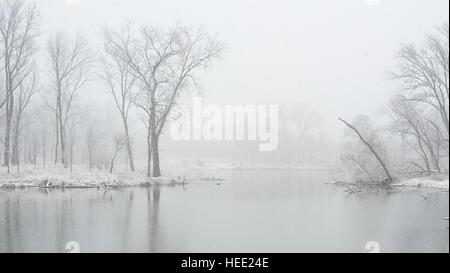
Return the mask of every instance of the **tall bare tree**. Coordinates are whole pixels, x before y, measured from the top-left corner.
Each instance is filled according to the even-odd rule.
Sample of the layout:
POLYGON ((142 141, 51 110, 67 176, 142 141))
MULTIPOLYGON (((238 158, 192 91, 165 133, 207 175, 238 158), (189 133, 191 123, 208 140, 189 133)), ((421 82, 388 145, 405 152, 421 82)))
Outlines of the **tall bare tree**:
POLYGON ((400 50, 397 57, 398 61, 397 68, 391 73, 394 79, 400 83, 401 93, 395 96, 391 101, 391 110, 393 114, 394 122, 392 131, 399 133, 403 141, 420 159, 415 158, 409 159, 411 165, 423 173, 442 172, 441 159, 449 156, 449 70, 449 26, 447 22, 435 28, 434 32, 427 35, 424 43, 419 46, 412 44, 404 45, 400 50))
POLYGON ((32 72, 36 62, 36 54, 38 50, 36 43, 36 39, 39 34, 39 14, 35 4, 27 4, 22 0, 3 0, 0 4, 0 35, 1 55, 3 58, 4 83, 6 92, 5 97, 0 103, 0 109, 6 106, 6 120, 4 144, 4 163, 7 167, 9 173, 10 157, 10 144, 14 104, 14 94, 16 90, 21 84, 32 72))
POLYGON ((438 113, 441 121, 439 125, 445 128, 448 143, 449 125, 449 44, 449 23, 445 23, 435 29, 435 32, 426 36, 426 40, 423 46, 419 47, 412 44, 405 45, 398 53, 398 66, 395 72, 392 73, 394 79, 399 80, 408 92, 407 100, 417 102, 426 105, 438 113))
POLYGON ((18 158, 18 150, 19 144, 20 134, 22 130, 22 120, 25 110, 29 106, 31 98, 35 95, 38 90, 37 83, 37 75, 35 71, 26 79, 22 82, 18 89, 16 96, 16 103, 13 115, 13 135, 12 160, 12 164, 17 164, 19 159, 18 158))
POLYGON ((42 162, 42 166, 44 170, 46 167, 47 154, 48 136, 47 128, 44 124, 44 126, 41 126, 41 146, 42 162))
POLYGON ((67 113, 67 118, 64 125, 67 125, 67 140, 68 150, 67 163, 70 168, 70 172, 72 174, 74 161, 76 140, 77 140, 77 133, 82 124, 82 120, 85 115, 89 110, 89 106, 82 106, 78 104, 74 104, 67 113))
POLYGON ((81 89, 90 78, 89 72, 92 64, 92 57, 86 40, 80 35, 76 36, 75 40, 69 39, 63 32, 59 32, 48 39, 47 49, 50 66, 50 76, 55 98, 55 126, 57 142, 55 150, 55 161, 58 161, 58 144, 61 150, 61 162, 66 168, 68 163, 67 161, 66 138, 67 123, 71 109, 75 100, 81 89))
POLYGON ((144 25, 137 32, 130 23, 118 30, 105 29, 104 32, 106 52, 120 59, 130 67, 134 76, 138 77, 141 87, 134 103, 145 112, 146 119, 148 149, 147 163, 147 176, 151 176, 150 171, 150 164, 151 158, 153 163, 153 177, 161 176, 159 150, 159 138, 174 107, 183 91, 188 91, 192 85, 196 85, 197 74, 199 70, 205 68, 215 59, 220 56, 223 49, 222 43, 210 35, 202 28, 195 30, 179 26, 169 29, 165 29, 144 25))
POLYGON ((89 169, 91 171, 95 164, 94 163, 94 155, 96 148, 97 141, 97 137, 94 131, 94 129, 92 125, 87 129, 86 136, 86 141, 88 161, 89 169))
MULTIPOLYGON (((125 144, 128 156, 131 171, 135 170, 128 123, 130 110, 134 100, 133 87, 135 87, 136 78, 133 74, 129 65, 117 56, 106 50, 106 56, 102 59, 103 69, 102 77, 105 81, 109 90, 109 93, 113 96, 116 107, 121 116, 122 122, 124 128, 125 144)), ((106 46, 108 44, 108 40, 106 36, 104 36, 106 46)))
POLYGON ((31 141, 31 150, 30 154, 31 158, 31 161, 33 165, 33 170, 36 170, 37 164, 37 159, 39 152, 39 135, 36 133, 35 132, 32 136, 31 141))
POLYGON ((394 120, 391 131, 398 133, 411 150, 415 152, 419 157, 420 161, 412 159, 409 163, 424 173, 429 174, 434 171, 441 172, 440 160, 442 151, 445 146, 445 137, 440 129, 435 122, 436 118, 426 113, 417 102, 412 101, 402 95, 397 95, 391 100, 390 105, 394 120))

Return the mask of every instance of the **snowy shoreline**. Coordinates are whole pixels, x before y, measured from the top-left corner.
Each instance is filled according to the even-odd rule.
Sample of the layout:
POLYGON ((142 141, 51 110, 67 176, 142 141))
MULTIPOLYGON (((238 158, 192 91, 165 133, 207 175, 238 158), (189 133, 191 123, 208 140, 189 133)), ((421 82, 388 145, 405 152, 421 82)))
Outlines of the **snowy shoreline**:
POLYGON ((5 175, 5 174, 0 175, 0 189, 14 189, 37 188, 112 188, 139 187, 147 187, 155 185, 176 185, 186 183, 182 179, 173 177, 162 177, 146 178, 145 176, 131 175, 124 175, 105 173, 99 173, 67 174, 45 173, 30 173, 18 175, 10 174, 5 175))
POLYGON ((426 177, 402 178, 396 180, 392 183, 380 182, 375 181, 367 182, 346 182, 334 179, 334 183, 325 183, 328 184, 339 185, 349 187, 390 187, 420 189, 422 188, 427 189, 436 189, 445 191, 449 192, 449 178, 440 176, 428 176, 426 177))
MULTIPOLYGON (((105 188, 107 189, 133 187, 148 187, 156 185, 181 185, 196 181, 200 182, 208 181, 217 182, 223 179, 212 177, 187 179, 173 176, 147 178, 144 172, 137 171, 133 173, 123 173, 113 174, 103 171, 95 171, 91 172, 83 170, 76 171, 72 173, 67 172, 67 170, 56 169, 40 170, 34 171, 29 169, 24 171, 20 174, 8 173, 0 173, 0 190, 24 189, 29 188, 62 188, 67 189, 74 188, 105 188)), ((389 185, 390 186, 405 188, 424 188, 437 189, 449 191, 449 180, 448 176, 428 176, 426 177, 404 178, 400 179, 389 185)), ((351 183, 339 182, 345 185, 361 186, 365 184, 351 183)), ((377 186, 382 184, 372 184, 370 183, 366 185, 377 186)))
POLYGON ((443 179, 439 179, 432 177, 419 177, 417 178, 403 179, 393 184, 395 186, 401 187, 432 188, 445 190, 449 191, 449 178, 443 179))

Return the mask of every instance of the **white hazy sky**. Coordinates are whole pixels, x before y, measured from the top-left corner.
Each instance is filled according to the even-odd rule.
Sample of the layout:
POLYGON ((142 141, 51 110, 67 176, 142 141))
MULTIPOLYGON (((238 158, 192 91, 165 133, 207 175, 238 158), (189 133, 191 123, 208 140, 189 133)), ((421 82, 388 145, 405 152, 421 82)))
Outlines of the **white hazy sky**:
POLYGON ((201 80, 209 102, 218 104, 231 103, 237 104, 299 102, 322 113, 331 128, 337 128, 336 116, 341 116, 350 120, 358 113, 376 115, 387 100, 388 95, 394 90, 385 71, 394 65, 393 57, 403 42, 421 42, 425 34, 449 18, 449 0, 341 0, 303 0, 226 0, 219 1, 205 0, 36 0, 42 12, 44 32, 65 29, 72 32, 83 32, 93 40, 98 39, 101 25, 119 25, 126 19, 158 25, 172 25, 178 23, 193 26, 205 25, 209 32, 216 33, 229 46, 223 57, 201 80))

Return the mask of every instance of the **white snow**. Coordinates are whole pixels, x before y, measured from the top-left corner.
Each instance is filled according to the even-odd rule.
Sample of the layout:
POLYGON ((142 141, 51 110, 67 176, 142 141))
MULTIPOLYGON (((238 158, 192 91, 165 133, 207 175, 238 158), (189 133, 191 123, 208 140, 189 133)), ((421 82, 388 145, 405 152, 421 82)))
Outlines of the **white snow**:
POLYGON ((67 169, 51 169, 47 170, 25 170, 18 174, 13 173, 7 174, 2 172, 0 175, 0 189, 17 188, 102 188, 113 188, 139 186, 150 186, 155 184, 168 185, 182 184, 183 182, 180 178, 168 177, 146 178, 145 173, 138 172, 123 174, 111 174, 105 171, 77 171, 71 174, 67 169))
POLYGON ((395 186, 414 187, 419 187, 434 188, 446 190, 448 191, 449 189, 449 180, 447 176, 447 178, 439 179, 435 177, 420 177, 418 178, 404 179, 394 184, 395 186))

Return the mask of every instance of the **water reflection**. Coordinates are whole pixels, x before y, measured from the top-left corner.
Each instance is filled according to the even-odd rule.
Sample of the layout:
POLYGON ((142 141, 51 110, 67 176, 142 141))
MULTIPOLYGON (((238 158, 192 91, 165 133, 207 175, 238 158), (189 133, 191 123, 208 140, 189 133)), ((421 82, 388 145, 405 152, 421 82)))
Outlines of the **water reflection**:
MULTIPOLYGON (((226 178, 221 184, 204 182, 192 183, 182 187, 133 188, 107 191, 90 189, 52 190, 21 190, 0 192, 0 252, 64 252, 67 241, 78 241, 81 252, 200 252, 208 251, 273 252, 337 251, 364 252, 366 241, 378 241, 382 251, 388 252, 401 251, 415 252, 419 251, 448 252, 448 223, 441 218, 448 215, 448 193, 434 191, 426 194, 431 198, 424 200, 417 191, 403 192, 384 190, 349 194, 341 189, 323 183, 326 179, 326 174, 318 172, 245 171, 239 172, 224 171, 214 176, 226 178)), ((211 175, 199 173, 198 177, 211 175)))
POLYGON ((66 242, 73 240, 79 242, 82 251, 115 251, 119 252, 136 251, 157 251, 158 238, 159 202, 161 193, 160 188, 155 187, 151 189, 131 189, 108 191, 86 190, 34 190, 2 192, 0 196, 0 252, 64 252, 66 242), (144 241, 140 229, 145 226, 148 239, 144 241))
POLYGON ((154 252, 158 250, 158 236, 159 230, 158 232, 159 218, 159 209, 160 191, 160 187, 156 185, 151 192, 147 190, 148 213, 148 221, 147 225, 149 230, 148 232, 149 236, 149 247, 150 245, 149 251, 154 252))

